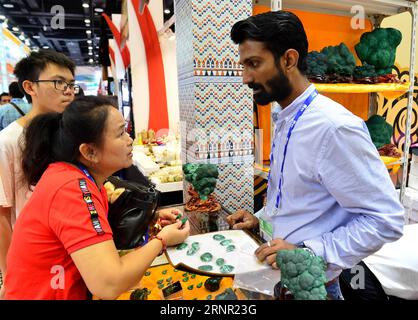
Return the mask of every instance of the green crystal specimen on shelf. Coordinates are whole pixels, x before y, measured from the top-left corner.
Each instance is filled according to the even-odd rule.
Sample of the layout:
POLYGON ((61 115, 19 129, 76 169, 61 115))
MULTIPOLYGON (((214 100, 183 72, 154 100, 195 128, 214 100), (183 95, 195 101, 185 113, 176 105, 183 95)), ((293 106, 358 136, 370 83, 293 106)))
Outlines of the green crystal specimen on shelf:
POLYGON ((220 234, 215 234, 213 237, 214 240, 219 241, 226 239, 224 238, 226 237, 220 234))
POLYGON ((150 271, 146 271, 145 274, 145 276, 148 276, 152 273, 150 271))
POLYGON ((201 281, 199 284, 198 283, 196 287, 198 288, 201 288, 203 284, 201 281))
POLYGON ((225 264, 225 260, 222 258, 218 258, 216 261, 216 265, 219 266, 221 266, 225 264))
POLYGON ((187 287, 189 289, 187 290, 192 290, 194 286, 195 285, 191 285, 187 287))
POLYGON ((187 255, 190 255, 188 256, 194 255, 198 250, 199 252, 200 246, 201 245, 197 242, 193 242, 195 243, 192 243, 191 248, 187 251, 187 255))
POLYGON ((182 277, 183 276, 184 277, 188 276, 188 274, 190 273, 187 272, 183 273, 182 277))
POLYGON ((174 272, 178 272, 179 270, 178 269, 174 269, 174 272))
POLYGON ((227 246, 231 244, 233 242, 231 241, 233 240, 227 239, 224 240, 219 243, 223 246, 227 246))
POLYGON ((210 265, 201 265, 203 266, 199 266, 198 269, 204 271, 212 271, 213 269, 214 268, 210 265))
POLYGON ((157 284, 162 284, 164 281, 164 279, 161 279, 157 281, 157 284))
POLYGON ((167 270, 163 270, 162 273, 164 276, 167 272, 167 270))
POLYGON ((172 281, 172 277, 170 277, 166 279, 166 282, 171 282, 172 281))
POLYGON ((223 273, 229 273, 233 271, 234 270, 234 266, 230 265, 223 265, 222 267, 221 265, 220 271, 223 273))
POLYGON ((212 299, 212 295, 208 295, 206 298, 207 300, 211 300, 212 299))
POLYGON ((182 278, 184 279, 181 281, 186 282, 189 280, 189 277, 184 277, 186 278, 182 278))
POLYGON ((159 284, 161 285, 158 285, 159 290, 160 289, 164 288, 164 284, 159 284))
POLYGON ((188 245, 187 243, 183 243, 179 244, 176 248, 177 250, 181 250, 185 249, 188 245))
POLYGON ((212 260, 213 256, 211 253, 207 252, 205 253, 200 256, 200 260, 204 262, 210 262, 212 260))
POLYGON ((193 279, 195 279, 196 275, 197 274, 192 274, 191 277, 193 279))
POLYGON ((227 252, 231 252, 235 250, 236 249, 235 245, 231 245, 227 246, 226 250, 227 252))

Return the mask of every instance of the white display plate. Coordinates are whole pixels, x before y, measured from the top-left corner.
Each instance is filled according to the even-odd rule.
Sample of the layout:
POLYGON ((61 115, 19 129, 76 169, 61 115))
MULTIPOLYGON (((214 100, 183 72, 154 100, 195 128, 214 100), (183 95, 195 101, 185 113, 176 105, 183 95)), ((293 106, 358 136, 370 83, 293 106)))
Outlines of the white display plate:
POLYGON ((193 272, 207 275, 230 276, 236 274, 257 271, 269 268, 271 267, 258 261, 254 253, 259 246, 254 239, 250 237, 247 233, 241 230, 226 230, 191 236, 186 239, 185 243, 189 246, 182 250, 177 250, 176 246, 167 249, 167 257, 171 264, 176 268, 182 266, 193 270, 193 272), (236 247, 235 251, 231 252, 226 252, 226 247, 220 245, 220 241, 217 241, 212 238, 216 234, 221 234, 227 239, 231 239, 236 247), (225 258, 225 264, 234 266, 234 270, 230 273, 221 273, 219 267, 215 264, 218 258, 225 258), (187 252, 193 242, 200 242, 200 250, 192 256, 188 256, 187 252), (200 261, 200 256, 207 251, 213 255, 212 261, 208 263, 200 261), (213 266, 213 271, 203 271, 198 269, 199 266, 209 264, 213 266))

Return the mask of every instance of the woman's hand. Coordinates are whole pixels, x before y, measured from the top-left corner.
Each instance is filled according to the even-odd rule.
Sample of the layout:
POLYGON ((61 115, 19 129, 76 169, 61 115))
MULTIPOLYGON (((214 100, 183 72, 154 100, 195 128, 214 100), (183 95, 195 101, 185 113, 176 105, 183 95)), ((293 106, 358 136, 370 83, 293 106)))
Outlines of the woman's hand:
POLYGON ((188 221, 183 225, 181 221, 177 221, 176 223, 165 226, 158 234, 158 236, 162 237, 166 242, 167 246, 173 246, 181 243, 185 241, 185 239, 189 236, 190 230, 190 225, 188 221))
POLYGON ((176 222, 176 218, 179 214, 182 215, 184 214, 180 211, 181 210, 168 208, 166 209, 162 209, 158 211, 160 222, 160 223, 162 227, 172 224, 176 222))

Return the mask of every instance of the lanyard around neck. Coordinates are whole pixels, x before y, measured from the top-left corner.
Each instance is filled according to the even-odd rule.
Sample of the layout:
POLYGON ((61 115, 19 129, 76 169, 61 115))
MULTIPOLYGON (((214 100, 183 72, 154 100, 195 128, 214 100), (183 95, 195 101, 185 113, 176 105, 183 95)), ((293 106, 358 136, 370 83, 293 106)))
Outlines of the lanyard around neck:
POLYGON ((83 164, 79 163, 76 164, 79 169, 83 172, 85 176, 91 180, 95 185, 96 183, 94 179, 91 175, 87 169, 83 164))
MULTIPOLYGON (((284 165, 287 153, 287 149, 290 138, 294 128, 297 122, 314 99, 318 94, 318 90, 314 90, 304 102, 302 106, 298 111, 293 120, 287 134, 286 141, 284 149, 282 162, 280 172, 280 177, 278 185, 278 190, 275 207, 277 212, 280 204, 282 189, 282 181, 284 165)), ((270 166, 272 166, 274 161, 275 142, 273 143, 272 149, 270 157, 270 166)), ((271 167, 268 177, 268 187, 270 184, 270 177, 272 169, 271 167)))

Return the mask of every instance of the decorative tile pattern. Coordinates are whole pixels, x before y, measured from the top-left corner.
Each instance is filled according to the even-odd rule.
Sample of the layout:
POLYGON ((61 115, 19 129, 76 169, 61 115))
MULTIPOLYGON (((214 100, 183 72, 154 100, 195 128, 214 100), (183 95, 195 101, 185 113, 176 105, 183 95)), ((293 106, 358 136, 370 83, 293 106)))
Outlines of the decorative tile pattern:
POLYGON ((238 62, 239 58, 237 47, 230 38, 230 30, 234 23, 251 15, 252 11, 252 0, 175 0, 177 53, 181 128, 182 138, 182 162, 202 162, 195 149, 202 148, 201 157, 206 154, 207 149, 215 145, 221 147, 233 140, 234 149, 232 153, 220 152, 213 152, 214 159, 208 159, 217 161, 220 175, 215 194, 223 205, 232 210, 243 208, 253 211, 253 105, 251 91, 242 84, 242 70, 238 62))

